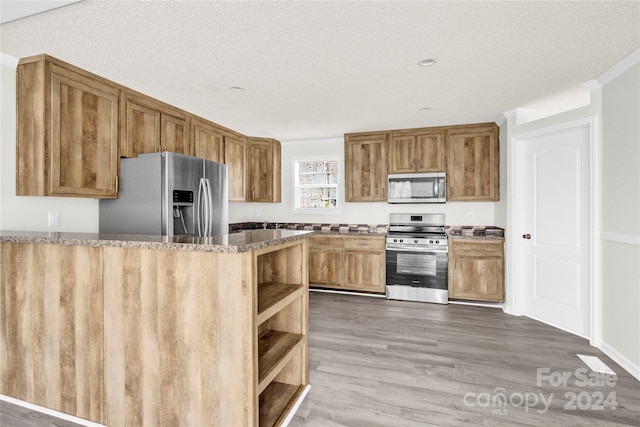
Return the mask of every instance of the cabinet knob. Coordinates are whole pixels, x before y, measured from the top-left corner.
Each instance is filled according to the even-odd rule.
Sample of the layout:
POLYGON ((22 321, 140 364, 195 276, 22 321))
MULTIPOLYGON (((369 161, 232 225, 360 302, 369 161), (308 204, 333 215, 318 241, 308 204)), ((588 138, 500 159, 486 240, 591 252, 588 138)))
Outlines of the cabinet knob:
POLYGON ((523 238, 528 240, 531 239, 531 234, 527 233, 528 234, 523 234, 522 236, 523 238))

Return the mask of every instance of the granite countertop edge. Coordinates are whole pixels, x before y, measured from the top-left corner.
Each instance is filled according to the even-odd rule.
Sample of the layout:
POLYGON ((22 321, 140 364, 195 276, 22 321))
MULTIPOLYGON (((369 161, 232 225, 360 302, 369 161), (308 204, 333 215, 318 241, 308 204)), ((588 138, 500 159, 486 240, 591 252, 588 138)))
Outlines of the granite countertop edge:
POLYGON ((146 249, 203 252, 232 253, 241 253, 259 249, 305 238, 313 234, 313 231, 295 230, 256 230, 252 232, 244 232, 206 238, 157 236, 151 235, 119 234, 115 235, 94 233, 46 232, 0 231, 0 242, 9 243, 44 244, 75 246, 108 247, 132 249, 146 249))
MULTIPOLYGON (((362 237, 386 237, 387 229, 370 227, 357 229, 352 228, 312 229, 253 229, 239 230, 223 236, 216 236, 208 238, 184 237, 179 236, 173 237, 153 235, 87 233, 62 232, 0 231, 0 242, 65 245, 73 246, 112 247, 118 248, 168 250, 228 253, 239 253, 251 251, 292 241, 315 235, 355 236, 362 237)), ((460 234, 462 230, 447 227, 447 234, 450 240, 468 239, 475 240, 505 240, 504 235, 490 233, 472 235, 468 229, 466 233, 460 234)))

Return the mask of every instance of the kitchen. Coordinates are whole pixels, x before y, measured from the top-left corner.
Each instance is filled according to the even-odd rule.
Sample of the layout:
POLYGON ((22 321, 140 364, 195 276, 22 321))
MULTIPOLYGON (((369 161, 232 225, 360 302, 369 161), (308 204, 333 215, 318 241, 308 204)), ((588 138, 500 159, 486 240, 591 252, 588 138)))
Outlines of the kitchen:
MULTIPOLYGON (((291 223, 388 224, 389 213, 411 212, 398 205, 388 205, 382 202, 364 203, 345 203, 340 214, 301 216, 291 213, 291 201, 292 163, 294 158, 313 155, 344 155, 343 138, 337 137, 323 140, 310 138, 306 141, 297 143, 295 138, 282 142, 282 202, 273 204, 259 203, 231 203, 229 212, 230 222, 269 222, 291 223)), ((47 212, 60 212, 61 225, 56 231, 70 231, 74 227, 80 231, 95 231, 97 227, 97 202, 93 200, 46 200, 42 198, 17 198, 13 196, 14 156, 12 146, 7 146, 4 141, 16 141, 10 127, 4 126, 4 114, 11 114, 12 106, 5 111, 5 96, 11 99, 11 92, 4 89, 14 78, 3 65, 3 101, 2 204, 0 228, 4 230, 16 229, 47 230, 47 212), (29 217, 25 216, 25 211, 34 213, 29 217)), ((603 243, 602 268, 606 270, 602 274, 615 274, 617 284, 607 282, 608 291, 601 303, 603 343, 612 344, 609 349, 620 350, 617 355, 627 359, 637 366, 635 361, 638 343, 633 340, 634 332, 621 333, 628 325, 628 320, 616 320, 618 314, 612 315, 610 303, 620 315, 633 317, 636 304, 626 308, 624 301, 628 304, 633 304, 635 292, 627 290, 634 276, 627 262, 625 269, 616 268, 609 271, 615 264, 614 253, 633 258, 633 250, 611 247, 620 244, 608 240, 603 243), (615 296, 615 302, 608 302, 608 296, 615 296)), ((454 202, 443 205, 420 205, 420 211, 445 212, 448 225, 492 225, 506 228, 507 248, 516 232, 509 234, 507 173, 508 152, 501 146, 501 197, 499 202, 454 202)), ((501 142, 508 141, 513 136, 545 123, 524 123, 518 113, 506 118, 501 127, 501 142)), ((621 216, 614 227, 604 226, 601 231, 615 234, 634 235, 634 223, 621 216)), ((608 143, 602 147, 604 160, 619 162, 625 159, 610 158, 614 153, 632 149, 626 145, 612 146, 608 143)), ((616 212, 616 206, 622 207, 612 192, 602 196, 608 200, 602 207, 608 212, 616 212)), ((354 125, 352 129, 363 131, 400 128, 397 126, 378 126, 354 125)), ((615 110, 603 108, 611 105, 604 97, 602 115, 615 114, 615 110)), ((623 139, 616 135, 602 139, 624 141, 630 138, 623 133, 623 139)), ((216 120, 215 121, 232 128, 234 121, 216 120)), ((603 178, 602 185, 608 186, 607 176, 614 178, 613 171, 603 178)), ((509 289, 509 265, 507 260, 507 289, 509 289)), ((3 40, 10 36, 3 25, 3 40)), ((632 150, 626 161, 633 161, 632 150)), ((15 123, 15 116, 11 116, 7 121, 15 123)), ((611 60, 602 71, 616 62, 611 60)), ((247 132, 251 135, 263 135, 259 132, 247 132)), ((622 57, 632 49, 628 49, 618 57, 622 57)), ((595 73, 588 78, 596 78, 599 73, 595 73)), ((548 119, 546 123, 552 123, 554 119, 548 119)), ((137 90, 143 88, 131 85, 137 90)), ((446 125, 455 121, 440 123, 446 125)), ((634 209, 633 200, 629 206, 634 209)), ((614 215, 624 215, 621 211, 614 215)), ((48 48, 41 51, 51 52, 48 48)))

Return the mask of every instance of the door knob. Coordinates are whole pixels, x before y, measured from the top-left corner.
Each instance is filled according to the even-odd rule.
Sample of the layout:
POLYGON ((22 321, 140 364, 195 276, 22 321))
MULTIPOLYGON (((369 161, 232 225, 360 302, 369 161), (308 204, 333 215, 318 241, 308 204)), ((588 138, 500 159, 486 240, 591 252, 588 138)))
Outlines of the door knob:
POLYGON ((528 240, 531 239, 531 235, 527 233, 528 234, 523 234, 522 236, 523 238, 528 240))

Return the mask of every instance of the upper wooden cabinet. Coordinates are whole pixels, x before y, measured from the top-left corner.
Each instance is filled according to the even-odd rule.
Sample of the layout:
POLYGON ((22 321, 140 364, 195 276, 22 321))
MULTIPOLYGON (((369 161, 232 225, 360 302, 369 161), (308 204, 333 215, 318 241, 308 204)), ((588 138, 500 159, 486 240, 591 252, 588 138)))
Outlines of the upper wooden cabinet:
POLYGON ((500 162, 499 147, 499 127, 493 123, 454 127, 446 130, 447 176, 447 201, 498 201, 500 196, 499 185, 499 166, 500 162))
POLYGON ((191 119, 191 138, 193 150, 193 155, 207 160, 224 163, 224 136, 221 130, 212 123, 193 117, 191 119))
POLYGON ((122 118, 120 122, 121 132, 120 151, 122 157, 135 157, 139 154, 162 151, 169 151, 184 154, 191 154, 189 143, 189 130, 188 115, 183 111, 149 97, 126 90, 123 90, 121 98, 121 112, 122 118))
POLYGON ((447 172, 447 201, 499 201, 499 127, 494 123, 480 123, 480 124, 398 130, 351 134, 345 134, 345 184, 346 202, 364 202, 387 201, 387 171, 391 174, 434 172, 447 172))
POLYGON ((248 138, 249 172, 248 170, 249 181, 248 196, 247 200, 253 202, 281 202, 281 149, 279 141, 273 139, 255 138, 248 138))
POLYGON ((118 162, 118 105, 119 89, 106 80, 48 56, 40 55, 20 60, 17 70, 17 137, 16 194, 30 196, 63 196, 113 198, 117 196, 118 162))
POLYGON ((236 136, 224 136, 224 156, 225 162, 228 166, 228 187, 229 201, 247 201, 247 178, 248 174, 247 161, 247 142, 246 137, 236 136))
POLYGON ((444 171, 444 155, 443 132, 437 129, 435 130, 421 129, 423 130, 416 130, 393 132, 391 136, 389 154, 389 172, 394 174, 401 173, 440 172, 444 171))
POLYGON ((365 134, 345 134, 345 201, 350 202, 366 202, 387 201, 387 133, 376 132, 365 134))

